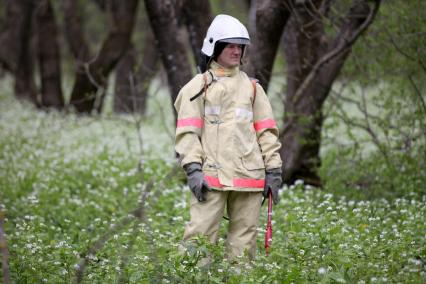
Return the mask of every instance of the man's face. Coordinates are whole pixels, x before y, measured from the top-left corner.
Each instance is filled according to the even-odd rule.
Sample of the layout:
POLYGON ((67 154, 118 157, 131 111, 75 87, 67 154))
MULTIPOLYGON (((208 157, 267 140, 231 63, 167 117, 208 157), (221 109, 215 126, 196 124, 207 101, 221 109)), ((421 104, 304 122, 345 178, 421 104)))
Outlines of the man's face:
POLYGON ((243 45, 239 44, 228 43, 219 56, 218 55, 217 61, 220 65, 226 68, 231 68, 239 65, 242 54, 242 46, 243 45))

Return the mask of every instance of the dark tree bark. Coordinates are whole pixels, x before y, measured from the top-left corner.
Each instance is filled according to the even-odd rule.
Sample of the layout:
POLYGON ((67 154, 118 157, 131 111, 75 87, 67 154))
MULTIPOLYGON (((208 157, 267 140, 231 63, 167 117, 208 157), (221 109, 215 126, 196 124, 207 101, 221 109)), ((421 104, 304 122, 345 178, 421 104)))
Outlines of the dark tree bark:
POLYGON ((129 113, 136 112, 144 115, 146 112, 146 106, 148 95, 148 88, 154 76, 158 70, 160 58, 156 48, 152 33, 150 33, 150 37, 145 40, 145 46, 143 52, 141 63, 137 65, 136 60, 137 56, 134 49, 129 49, 125 56, 122 59, 117 67, 116 88, 114 99, 114 112, 129 113))
POLYGON ((36 14, 37 30, 38 39, 37 37, 38 46, 37 50, 41 77, 41 107, 53 107, 58 109, 62 109, 64 105, 64 100, 61 88, 61 81, 60 58, 59 46, 57 38, 57 28, 54 17, 53 11, 50 0, 41 0, 37 2, 36 14))
POLYGON ((136 80, 134 70, 135 64, 135 60, 136 52, 132 44, 131 44, 124 56, 120 60, 116 68, 116 74, 115 87, 114 102, 113 107, 115 112, 122 113, 131 113, 137 111, 138 107, 139 99, 134 91, 135 89, 136 80))
POLYGON ((159 69, 160 63, 160 59, 155 42, 155 38, 150 26, 147 18, 143 17, 139 26, 143 30, 139 31, 143 34, 143 49, 140 57, 133 48, 129 49, 125 56, 121 59, 116 71, 116 83, 114 101, 114 111, 122 113, 137 112, 143 115, 146 113, 146 107, 148 96, 148 89, 153 78, 159 69), (141 57, 141 60, 136 59, 141 57))
POLYGON ((33 0, 8 0, 5 5, 6 11, 6 26, 0 37, 0 61, 5 69, 14 74, 15 80, 15 96, 20 99, 25 99, 30 101, 37 105, 37 92, 34 80, 33 71, 33 54, 31 53, 32 35, 32 19, 34 8, 33 0))
POLYGON ((19 17, 23 12, 26 16, 28 12, 25 6, 23 1, 5 1, 5 19, 2 23, 0 37, 0 43, 2 48, 0 48, 0 60, 2 64, 3 68, 12 73, 17 69, 18 58, 19 56, 18 51, 21 50, 21 46, 22 44, 21 39, 24 27, 30 27, 30 22, 28 18, 24 17, 19 17))
POLYGON ((147 34, 145 40, 145 45, 141 62, 136 70, 136 82, 137 80, 136 89, 136 93, 140 98, 140 109, 142 114, 146 114, 146 107, 148 96, 148 90, 151 82, 160 68, 160 55, 158 51, 155 43, 155 39, 154 35, 151 30, 147 34))
POLYGON ((180 89, 191 79, 192 75, 185 45, 177 38, 178 31, 178 27, 175 7, 171 0, 158 1, 154 0, 145 0, 146 9, 152 28, 157 40, 156 41, 162 62, 167 74, 168 83, 171 96, 172 105, 173 104, 177 96, 180 89))
POLYGON ((315 93, 310 93, 304 94, 302 102, 297 106, 293 104, 293 97, 300 85, 309 73, 321 53, 321 41, 323 33, 323 27, 320 15, 318 13, 322 0, 318 1, 312 1, 312 5, 298 5, 294 8, 292 17, 289 22, 284 35, 284 43, 287 66, 287 95, 285 98, 285 121, 289 122, 289 117, 293 117, 296 122, 292 127, 288 134, 282 137, 282 143, 286 143, 281 150, 282 157, 284 158, 284 181, 288 183, 292 183, 297 179, 302 179, 307 183, 320 185, 320 180, 316 173, 316 169, 321 165, 318 157, 320 141, 316 139, 320 134, 322 123, 322 119, 321 106, 313 102, 315 93), (306 152, 301 152, 303 148, 306 152))
POLYGON ((99 52, 92 60, 85 62, 83 66, 84 72, 77 70, 76 79, 72 90, 70 103, 78 112, 85 113, 89 113, 93 110, 100 112, 103 105, 103 96, 107 81, 107 77, 112 70, 116 65, 121 57, 126 51, 129 45, 132 31, 134 25, 137 5, 138 1, 136 0, 121 1, 117 0, 109 0, 107 6, 111 21, 111 26, 108 35, 99 52), (99 96, 97 91, 102 91, 102 94, 99 96))
MULTIPOLYGON (((62 3, 62 8, 64 12, 64 23, 65 35, 72 54, 75 60, 76 70, 75 78, 75 83, 80 82, 79 77, 85 77, 86 73, 85 67, 87 62, 91 59, 89 47, 84 35, 82 20, 80 16, 81 14, 78 5, 78 1, 74 0, 64 0, 62 3)), ((73 86, 73 93, 75 88, 81 89, 87 89, 92 87, 90 82, 82 86, 73 86)), ((87 111, 87 112, 91 112, 91 106, 89 106, 87 111)), ((85 102, 84 98, 82 98, 80 102, 85 102)), ((81 96, 84 97, 84 94, 81 96)), ((84 110, 81 110, 82 113, 84 110)))
POLYGON ((250 10, 250 22, 249 27, 251 38, 251 45, 249 48, 247 56, 249 57, 249 61, 244 69, 249 75, 257 78, 265 90, 267 90, 271 76, 273 66, 276 55, 284 28, 291 14, 292 9, 294 5, 294 0, 276 1, 258 1, 253 0, 250 10))
POLYGON ((182 12, 185 23, 188 30, 190 43, 194 57, 194 62, 196 62, 197 66, 201 66, 202 62, 201 63, 200 53, 204 38, 208 28, 213 19, 211 8, 208 0, 183 0, 182 12))
POLYGON ((88 45, 83 33, 81 14, 79 11, 78 4, 76 0, 63 0, 62 4, 62 8, 64 12, 64 23, 65 35, 72 54, 76 61, 77 69, 83 72, 83 63, 90 59, 90 53, 88 45))
POLYGON ((295 8, 292 18, 286 29, 284 40, 288 69, 288 76, 287 94, 285 98, 285 107, 284 128, 281 134, 283 166, 283 181, 291 185, 296 179, 302 179, 307 183, 321 187, 321 181, 316 171, 320 165, 319 153, 321 140, 321 130, 323 121, 322 108, 324 102, 350 51, 352 46, 361 33, 372 23, 380 5, 380 0, 375 0, 372 8, 367 1, 354 0, 350 9, 344 18, 339 32, 335 38, 326 40, 320 13, 320 7, 324 1, 306 1, 295 8))

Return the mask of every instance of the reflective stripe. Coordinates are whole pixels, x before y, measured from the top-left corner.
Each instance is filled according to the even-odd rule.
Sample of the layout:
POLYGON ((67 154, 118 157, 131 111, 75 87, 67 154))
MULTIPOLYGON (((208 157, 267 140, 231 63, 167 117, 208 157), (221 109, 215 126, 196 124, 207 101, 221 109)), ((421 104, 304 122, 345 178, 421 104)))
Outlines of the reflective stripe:
POLYGON ((235 187, 239 187, 256 188, 264 188, 265 182, 265 180, 252 179, 242 178, 237 178, 233 180, 233 184, 235 187))
POLYGON ((258 131, 262 130, 266 128, 274 128, 276 127, 276 123, 274 119, 265 119, 267 120, 258 121, 254 123, 254 127, 256 131, 258 131))
POLYGON ((235 113, 237 118, 248 119, 248 120, 252 120, 253 116, 253 112, 246 109, 240 108, 235 108, 235 113))
POLYGON ((219 106, 205 106, 205 115, 219 115, 220 113, 221 107, 219 106))
POLYGON ((223 187, 222 183, 221 185, 219 179, 215 177, 210 176, 206 176, 206 174, 204 177, 207 182, 209 186, 216 187, 221 187, 219 188, 223 187))
POLYGON ((181 119, 177 121, 177 127, 193 126, 198 128, 202 128, 203 126, 203 120, 200 118, 188 118, 184 119, 181 119))
MULTIPOLYGON (((265 179, 260 179, 240 178, 237 178, 233 179, 233 187, 250 188, 264 188, 265 183, 265 179)), ((204 177, 207 182, 209 186, 222 188, 223 186, 220 182, 218 178, 210 176, 204 176, 204 177)))

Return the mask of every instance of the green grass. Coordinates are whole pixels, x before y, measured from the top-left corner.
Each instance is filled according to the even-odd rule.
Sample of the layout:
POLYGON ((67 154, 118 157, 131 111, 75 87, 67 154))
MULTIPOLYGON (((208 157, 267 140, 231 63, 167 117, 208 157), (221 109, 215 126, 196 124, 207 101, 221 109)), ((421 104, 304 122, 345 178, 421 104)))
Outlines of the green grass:
MULTIPOLYGON (((336 194, 311 188, 300 183, 283 189, 280 204, 274 207, 273 224, 274 233, 271 254, 265 257, 263 246, 263 232, 267 207, 263 207, 259 230, 257 259, 250 264, 243 259, 237 264, 229 263, 224 257, 225 219, 221 231, 219 245, 211 245, 201 238, 197 247, 190 247, 183 253, 178 249, 188 215, 190 191, 182 182, 184 173, 175 168, 172 140, 161 129, 161 122, 150 117, 142 124, 143 154, 139 150, 137 133, 130 117, 107 115, 100 117, 79 117, 73 114, 41 113, 6 96, 0 96, 0 206, 6 214, 5 228, 10 256, 9 262, 12 280, 17 283, 70 283, 75 281, 77 271, 81 269, 85 256, 83 283, 267 283, 426 283, 426 217, 426 196, 420 191, 412 190, 397 198, 356 199, 344 194, 344 177, 337 178, 333 162, 345 163, 337 154, 325 157, 328 169, 322 169, 330 187, 335 186, 342 190, 336 194), (141 218, 137 218, 133 213, 145 192, 146 199, 141 218), (196 263, 209 254, 213 260, 209 267, 201 267, 196 263), (137 166, 142 157, 144 170, 139 171, 137 166), (96 244, 103 239, 107 240, 95 249, 96 244)), ((339 164, 340 170, 337 174, 352 170, 339 164)))

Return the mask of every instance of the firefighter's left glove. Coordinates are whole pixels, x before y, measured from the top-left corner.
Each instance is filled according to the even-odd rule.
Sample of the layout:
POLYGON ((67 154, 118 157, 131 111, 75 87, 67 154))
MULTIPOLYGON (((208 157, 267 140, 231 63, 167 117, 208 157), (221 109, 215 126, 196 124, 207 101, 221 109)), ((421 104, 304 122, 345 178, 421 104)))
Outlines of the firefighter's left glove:
POLYGON ((191 163, 184 165, 184 169, 187 175, 187 183, 190 188, 192 192, 199 202, 207 201, 206 200, 206 193, 211 190, 208 185, 205 179, 204 180, 204 175, 200 164, 193 162, 195 163, 191 163))
POLYGON ((274 204, 278 204, 279 202, 279 189, 281 188, 282 182, 282 172, 281 168, 276 168, 274 169, 266 170, 266 174, 265 183, 263 194, 264 197, 267 198, 269 197, 269 191, 273 192, 272 193, 272 197, 274 204))

